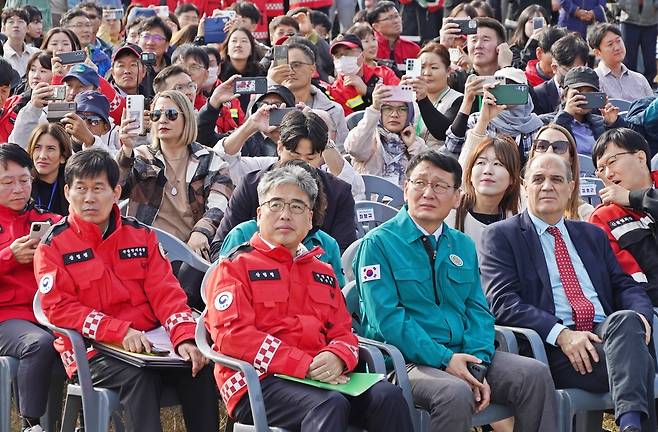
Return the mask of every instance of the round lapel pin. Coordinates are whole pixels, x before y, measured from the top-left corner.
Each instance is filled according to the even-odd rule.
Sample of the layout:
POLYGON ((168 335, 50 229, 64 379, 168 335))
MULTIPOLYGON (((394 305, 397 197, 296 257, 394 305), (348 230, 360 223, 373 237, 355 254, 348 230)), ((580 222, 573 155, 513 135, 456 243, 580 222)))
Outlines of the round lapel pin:
POLYGON ((463 265, 463 260, 458 256, 454 254, 450 254, 449 257, 450 261, 456 266, 458 267, 462 267, 463 265))

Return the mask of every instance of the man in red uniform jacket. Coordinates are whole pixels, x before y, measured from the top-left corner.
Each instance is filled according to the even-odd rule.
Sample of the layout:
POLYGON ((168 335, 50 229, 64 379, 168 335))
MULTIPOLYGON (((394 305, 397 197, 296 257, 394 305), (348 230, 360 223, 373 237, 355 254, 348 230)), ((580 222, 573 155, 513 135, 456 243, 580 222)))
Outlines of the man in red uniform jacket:
POLYGON ((329 94, 334 100, 342 105, 346 115, 356 111, 363 110, 372 104, 372 94, 376 85, 381 78, 383 85, 398 85, 400 80, 390 68, 379 66, 372 67, 366 64, 364 59, 362 42, 358 36, 351 34, 346 34, 331 45, 330 51, 333 56, 337 77, 333 84, 329 87, 329 94))
MULTIPOLYGON (((51 371, 58 368, 63 383, 64 375, 52 345, 54 338, 52 333, 38 325, 32 310, 32 301, 37 290, 33 267, 33 258, 39 240, 29 237, 32 222, 57 222, 61 217, 35 209, 30 201, 32 182, 31 171, 33 167, 31 157, 17 144, 0 144, 0 355, 13 357, 19 360, 17 377, 19 413, 21 417, 21 431, 40 432, 39 418, 45 413, 49 387, 51 383, 51 371)), ((47 229, 42 227, 42 233, 47 229)))
POLYGON ((375 31, 375 36, 378 43, 377 59, 393 60, 402 73, 406 70, 405 60, 408 58, 416 58, 420 50, 419 46, 413 42, 399 38, 402 32, 402 20, 400 15, 393 2, 389 1, 384 1, 377 4, 367 15, 367 20, 375 31))
MULTIPOLYGON (((304 431, 344 431, 350 422, 374 431, 406 431, 412 429, 409 413, 399 388, 387 382, 379 382, 357 398, 285 380, 271 375, 277 373, 329 383, 346 383, 349 379, 345 374, 353 370, 358 362, 358 344, 351 328, 351 320, 331 266, 316 258, 324 252, 318 246, 309 252, 301 243, 312 226, 312 209, 318 191, 316 182, 306 170, 297 166, 287 166, 270 171, 264 175, 258 186, 259 207, 257 213, 258 231, 248 244, 241 245, 212 273, 206 287, 208 303, 207 324, 216 348, 221 352, 253 364, 260 376, 267 417, 271 426, 304 431)), ((220 393, 230 415, 242 423, 251 423, 251 412, 244 375, 216 364, 215 375, 220 393)))
POLYGON ((597 225, 605 231, 619 263, 623 270, 630 275, 646 289, 654 307, 658 305, 658 227, 655 222, 658 218, 658 196, 655 189, 658 184, 658 171, 650 171, 649 151, 648 144, 642 135, 632 130, 624 128, 616 128, 605 132, 597 139, 592 151, 592 158, 596 169, 596 173, 606 186, 600 192, 603 205, 597 207, 590 217, 590 222, 597 225))
MULTIPOLYGON (((155 233, 146 226, 130 218, 121 217, 116 202, 121 192, 118 166, 106 151, 87 150, 70 157, 65 169, 65 194, 70 204, 70 215, 54 226, 38 247, 35 257, 35 271, 45 314, 54 325, 79 330, 85 338, 120 346, 131 352, 151 352, 151 344, 144 332, 163 326, 177 354, 191 363, 191 369, 161 369, 139 368, 90 350, 90 368, 94 385, 118 391, 130 431, 160 431, 159 404, 161 390, 168 382, 175 387, 182 406, 187 430, 209 431, 218 429, 218 402, 207 361, 194 344, 195 321, 186 302, 186 296, 172 273, 171 266, 159 247, 155 233)), ((60 339, 55 343, 70 376, 75 370, 69 340, 60 339)))

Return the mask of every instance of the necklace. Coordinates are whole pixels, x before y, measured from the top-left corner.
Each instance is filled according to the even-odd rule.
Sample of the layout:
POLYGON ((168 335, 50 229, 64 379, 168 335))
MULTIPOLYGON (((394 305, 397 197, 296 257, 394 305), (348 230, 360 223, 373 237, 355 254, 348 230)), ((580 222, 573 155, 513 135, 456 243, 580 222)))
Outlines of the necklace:
MULTIPOLYGON (((174 180, 172 181, 168 179, 171 183, 175 183, 177 184, 180 182, 178 172, 175 170, 173 162, 179 162, 182 160, 187 160, 187 155, 183 157, 176 159, 171 159, 170 161, 166 161, 166 165, 170 168, 174 175, 174 180)), ((173 184, 170 192, 172 196, 176 196, 178 194, 178 190, 175 184, 173 184)), ((187 166, 186 162, 184 166, 187 166)))

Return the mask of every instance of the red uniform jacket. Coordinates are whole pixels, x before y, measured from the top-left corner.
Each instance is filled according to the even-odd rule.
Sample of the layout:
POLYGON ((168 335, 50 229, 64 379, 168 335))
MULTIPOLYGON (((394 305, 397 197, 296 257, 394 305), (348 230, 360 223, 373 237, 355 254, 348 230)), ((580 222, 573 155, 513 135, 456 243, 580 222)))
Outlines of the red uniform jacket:
MULTIPOLYGON (((219 133, 229 133, 236 129, 245 121, 245 115, 240 105, 239 99, 234 99, 232 101, 222 104, 219 115, 216 122, 216 131, 219 133)), ((194 104, 195 110, 199 111, 204 106, 208 100, 201 92, 196 97, 194 104)), ((221 83, 221 81, 217 80, 215 87, 221 83)))
MULTIPOLYGON (((55 226, 37 249, 34 262, 34 271, 37 279, 45 315, 55 325, 79 331, 84 337, 121 346, 129 327, 139 331, 149 331, 163 324, 175 348, 185 340, 194 339, 195 322, 190 309, 186 304, 187 298, 172 272, 170 263, 163 255, 154 232, 144 225, 131 218, 121 217, 118 207, 114 205, 112 222, 114 229, 104 240, 97 225, 82 220, 77 214, 72 213, 55 226)), ((75 369, 69 341, 61 338, 54 343, 61 355, 68 374, 72 375, 75 369)), ((91 358, 96 353, 92 350, 87 354, 91 358)))
MULTIPOLYGON (((427 2, 429 3, 433 3, 433 5, 428 5, 427 7, 428 13, 432 13, 437 11, 443 7, 445 2, 444 0, 440 0, 436 2, 427 2)), ((400 3, 404 5, 412 4, 415 0, 400 0, 400 3)))
MULTIPOLYGON (((395 44, 393 54, 395 63, 398 65, 403 65, 407 58, 417 58, 420 48, 416 43, 399 38, 398 39, 395 44)), ((377 59, 392 59, 391 55, 391 51, 388 40, 384 36, 377 32, 375 32, 375 36, 378 43, 377 59)))
POLYGON ((14 111, 14 107, 20 102, 22 95, 16 95, 8 98, 0 109, 0 143, 6 143, 10 134, 12 133, 16 119, 17 115, 14 111))
POLYGON ((530 60, 526 66, 525 75, 528 81, 528 84, 534 87, 539 85, 544 82, 551 77, 545 77, 541 75, 538 70, 538 64, 539 60, 535 59, 534 60, 530 60))
MULTIPOLYGON (((342 105, 346 116, 355 111, 362 110, 371 105, 371 95, 360 95, 354 86, 344 84, 344 75, 340 74, 334 82, 328 89, 330 95, 334 100, 342 105)), ((373 67, 363 63, 362 68, 363 74, 362 78, 364 82, 369 88, 376 83, 377 78, 382 78, 384 85, 398 85, 400 80, 391 69, 385 66, 377 66, 373 67)))
POLYGON ((0 322, 10 319, 21 319, 37 323, 33 312, 32 304, 37 288, 33 267, 33 263, 23 264, 18 263, 10 248, 11 244, 18 238, 29 234, 31 223, 47 221, 54 223, 60 220, 62 216, 44 212, 35 208, 30 204, 23 212, 16 212, 4 206, 0 206, 0 322))
MULTIPOLYGON (((216 349, 224 354, 252 363, 262 379, 274 372, 304 378, 315 355, 322 351, 330 351, 343 360, 349 372, 358 364, 358 341, 352 332, 351 319, 331 266, 316 259, 323 251, 318 247, 295 258, 282 245, 271 249, 260 237, 258 233, 250 241, 220 263, 210 276, 206 289, 208 312, 206 322, 216 349)), ((215 376, 222 398, 230 414, 247 389, 243 374, 216 364, 215 376)))
MULTIPOLYGON (((172 13, 180 4, 189 3, 194 4, 199 10, 201 15, 206 14, 207 16, 211 16, 214 9, 220 9, 220 0, 167 0, 166 3, 172 13)), ((137 0, 130 2, 145 7, 152 6, 161 6, 161 0, 137 0)))
POLYGON ((312 9, 327 7, 331 6, 334 2, 331 0, 290 0, 290 4, 289 9, 291 10, 296 8, 305 7, 312 9))

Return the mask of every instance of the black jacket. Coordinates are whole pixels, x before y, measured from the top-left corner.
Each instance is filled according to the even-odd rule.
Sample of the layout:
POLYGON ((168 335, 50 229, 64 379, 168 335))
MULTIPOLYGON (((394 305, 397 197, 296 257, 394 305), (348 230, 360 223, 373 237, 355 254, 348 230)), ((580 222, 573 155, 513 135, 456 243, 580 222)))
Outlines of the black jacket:
POLYGON ((560 103, 560 97, 554 79, 551 79, 535 87, 530 87, 530 95, 531 95, 534 107, 534 112, 538 115, 552 113, 556 112, 558 110, 560 103))
MULTIPOLYGON (((337 242, 342 252, 352 243, 356 240, 355 206, 350 184, 322 170, 317 170, 318 174, 322 180, 327 200, 324 222, 321 229, 333 237, 337 242)), ((230 198, 227 209, 211 245, 211 256, 216 256, 219 252, 222 243, 231 229, 241 223, 255 218, 258 205, 257 186, 262 175, 273 168, 277 164, 274 164, 265 169, 248 173, 238 185, 230 198)))

